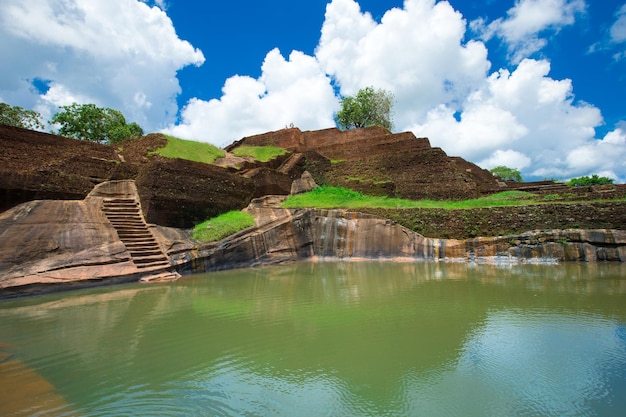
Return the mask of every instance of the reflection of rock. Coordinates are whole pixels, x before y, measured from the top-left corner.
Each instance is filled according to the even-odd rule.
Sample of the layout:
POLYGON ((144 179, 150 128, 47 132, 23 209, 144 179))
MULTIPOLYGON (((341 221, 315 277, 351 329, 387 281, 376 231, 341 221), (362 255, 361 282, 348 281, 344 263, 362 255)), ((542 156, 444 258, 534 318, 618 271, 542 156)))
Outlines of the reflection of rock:
POLYGON ((0 389, 3 399, 0 403, 0 416, 47 415, 79 416, 80 414, 72 410, 66 400, 56 392, 56 388, 40 374, 20 360, 11 358, 9 354, 0 351, 0 389))

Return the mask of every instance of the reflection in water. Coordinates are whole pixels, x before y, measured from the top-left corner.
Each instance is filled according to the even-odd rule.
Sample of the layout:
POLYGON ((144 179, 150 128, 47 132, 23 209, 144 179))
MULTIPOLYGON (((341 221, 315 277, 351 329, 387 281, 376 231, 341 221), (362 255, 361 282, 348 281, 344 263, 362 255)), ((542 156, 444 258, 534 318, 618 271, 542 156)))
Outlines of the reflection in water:
MULTIPOLYGON (((72 409, 91 416, 132 414, 141 415, 431 415, 619 415, 626 405, 626 269, 623 265, 597 264, 500 266, 433 263, 308 263, 197 275, 173 283, 148 286, 130 285, 0 302, 0 342, 7 343, 5 350, 53 385, 67 406, 55 406, 56 415, 70 415, 72 409)), ((10 376, 0 368, 0 384, 10 376)), ((12 401, 0 391, 0 404, 12 401)))

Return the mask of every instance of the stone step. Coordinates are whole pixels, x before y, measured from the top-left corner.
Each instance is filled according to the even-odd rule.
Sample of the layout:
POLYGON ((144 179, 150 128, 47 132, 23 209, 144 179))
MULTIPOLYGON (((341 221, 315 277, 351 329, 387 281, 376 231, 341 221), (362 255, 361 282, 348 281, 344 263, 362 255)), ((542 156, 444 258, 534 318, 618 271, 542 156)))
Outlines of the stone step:
POLYGON ((137 237, 142 236, 149 238, 152 238, 153 236, 148 229, 144 228, 122 229, 115 229, 118 231, 118 235, 123 236, 137 237))
POLYGON ((144 263, 146 262, 157 261, 167 260, 167 258, 160 252, 156 254, 149 254, 143 255, 145 254, 141 254, 134 256, 133 257, 133 261, 144 263))
POLYGON ((160 268, 164 269, 165 268, 171 267, 170 263, 167 261, 154 261, 152 262, 142 262, 136 263, 136 267, 139 269, 156 268, 154 269, 160 268))
POLYGON ((144 225, 116 225, 118 226, 114 229, 120 232, 125 233, 127 234, 140 232, 142 233, 146 233, 152 236, 152 234, 148 228, 144 225))
POLYGON ((129 249, 127 248, 133 259, 136 258, 151 256, 158 256, 162 258, 164 258, 162 251, 159 249, 152 248, 140 249, 129 249))
POLYGON ((180 274, 175 272, 165 271, 166 272, 157 273, 146 275, 140 279, 140 282, 145 283, 165 282, 174 281, 180 278, 180 274))
POLYGON ((133 208, 131 207, 112 207, 110 208, 104 208, 103 210, 106 215, 111 214, 118 214, 122 213, 127 214, 125 213, 132 214, 138 214, 140 210, 138 207, 133 208))
POLYGON ((120 230, 135 229, 139 229, 148 230, 148 229, 145 224, 136 222, 126 222, 114 221, 116 222, 111 222, 116 229, 120 230))
POLYGON ((105 208, 118 207, 139 207, 139 203, 134 201, 130 201, 126 202, 104 202, 103 205, 105 208))
POLYGON ((155 246, 155 243, 151 242, 128 242, 124 244, 129 251, 140 250, 145 250, 143 249, 150 250, 154 250, 155 246))
POLYGON ((107 198, 103 199, 103 201, 105 204, 110 203, 134 203, 138 204, 137 200, 136 200, 132 198, 107 198))

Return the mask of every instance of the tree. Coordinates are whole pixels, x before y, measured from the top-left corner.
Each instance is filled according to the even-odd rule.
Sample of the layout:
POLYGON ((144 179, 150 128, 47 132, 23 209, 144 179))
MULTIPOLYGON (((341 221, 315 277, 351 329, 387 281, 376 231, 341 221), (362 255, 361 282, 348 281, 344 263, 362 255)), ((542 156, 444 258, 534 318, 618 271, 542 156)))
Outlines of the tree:
POLYGON ((393 126, 391 115, 393 104, 393 94, 388 91, 380 89, 376 90, 372 87, 367 87, 358 91, 357 95, 344 97, 341 101, 341 109, 336 116, 336 121, 340 128, 347 129, 368 127, 369 126, 380 126, 385 128, 391 130, 393 126))
POLYGON ((514 168, 510 168, 505 166, 498 166, 490 170, 493 175, 504 181, 509 180, 519 182, 523 181, 520 171, 514 168))
POLYGON ((130 138, 138 137, 143 135, 143 129, 135 122, 127 124, 124 116, 120 111, 108 108, 102 108, 98 107, 94 104, 81 104, 73 103, 72 105, 60 107, 61 111, 57 112, 48 123, 61 125, 57 134, 76 139, 85 140, 107 144, 114 144, 130 138))
POLYGON ((0 102, 0 123, 13 126, 34 130, 44 130, 44 125, 40 120, 41 114, 33 110, 28 110, 18 106, 11 106, 5 102, 0 102))
POLYGON ((600 177, 596 174, 593 174, 591 177, 585 176, 577 178, 572 178, 569 182, 568 180, 568 185, 573 186, 581 186, 602 185, 606 185, 613 184, 614 180, 610 178, 606 177, 600 177))

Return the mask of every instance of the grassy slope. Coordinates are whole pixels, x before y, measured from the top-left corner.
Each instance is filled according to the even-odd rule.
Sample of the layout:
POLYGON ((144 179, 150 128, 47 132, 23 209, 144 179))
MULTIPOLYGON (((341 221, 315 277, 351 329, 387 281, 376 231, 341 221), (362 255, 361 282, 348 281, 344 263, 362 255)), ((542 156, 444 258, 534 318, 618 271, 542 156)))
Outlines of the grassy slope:
POLYGON ((167 137, 168 141, 167 145, 163 148, 156 150, 155 153, 168 158, 178 158, 202 163, 213 164, 217 158, 223 157, 225 153, 224 151, 211 144, 176 138, 171 136, 165 135, 167 137))
POLYGON ((203 222, 195 227, 193 233, 193 238, 205 242, 216 241, 235 233, 246 228, 254 225, 254 218, 250 214, 239 211, 231 211, 203 222))
POLYGON ((272 146, 241 146, 233 150, 233 155, 240 157, 251 157, 261 162, 266 162, 278 156, 285 154, 287 151, 283 148, 272 146))
POLYGON ((292 196, 287 199, 282 206, 286 208, 303 208, 307 207, 326 208, 346 208, 350 209, 367 208, 441 208, 449 210, 488 207, 515 206, 539 203, 534 194, 520 191, 507 191, 488 196, 475 199, 459 201, 442 201, 424 200, 416 201, 394 198, 371 196, 367 196, 362 193, 343 188, 323 186, 308 193, 292 196))

